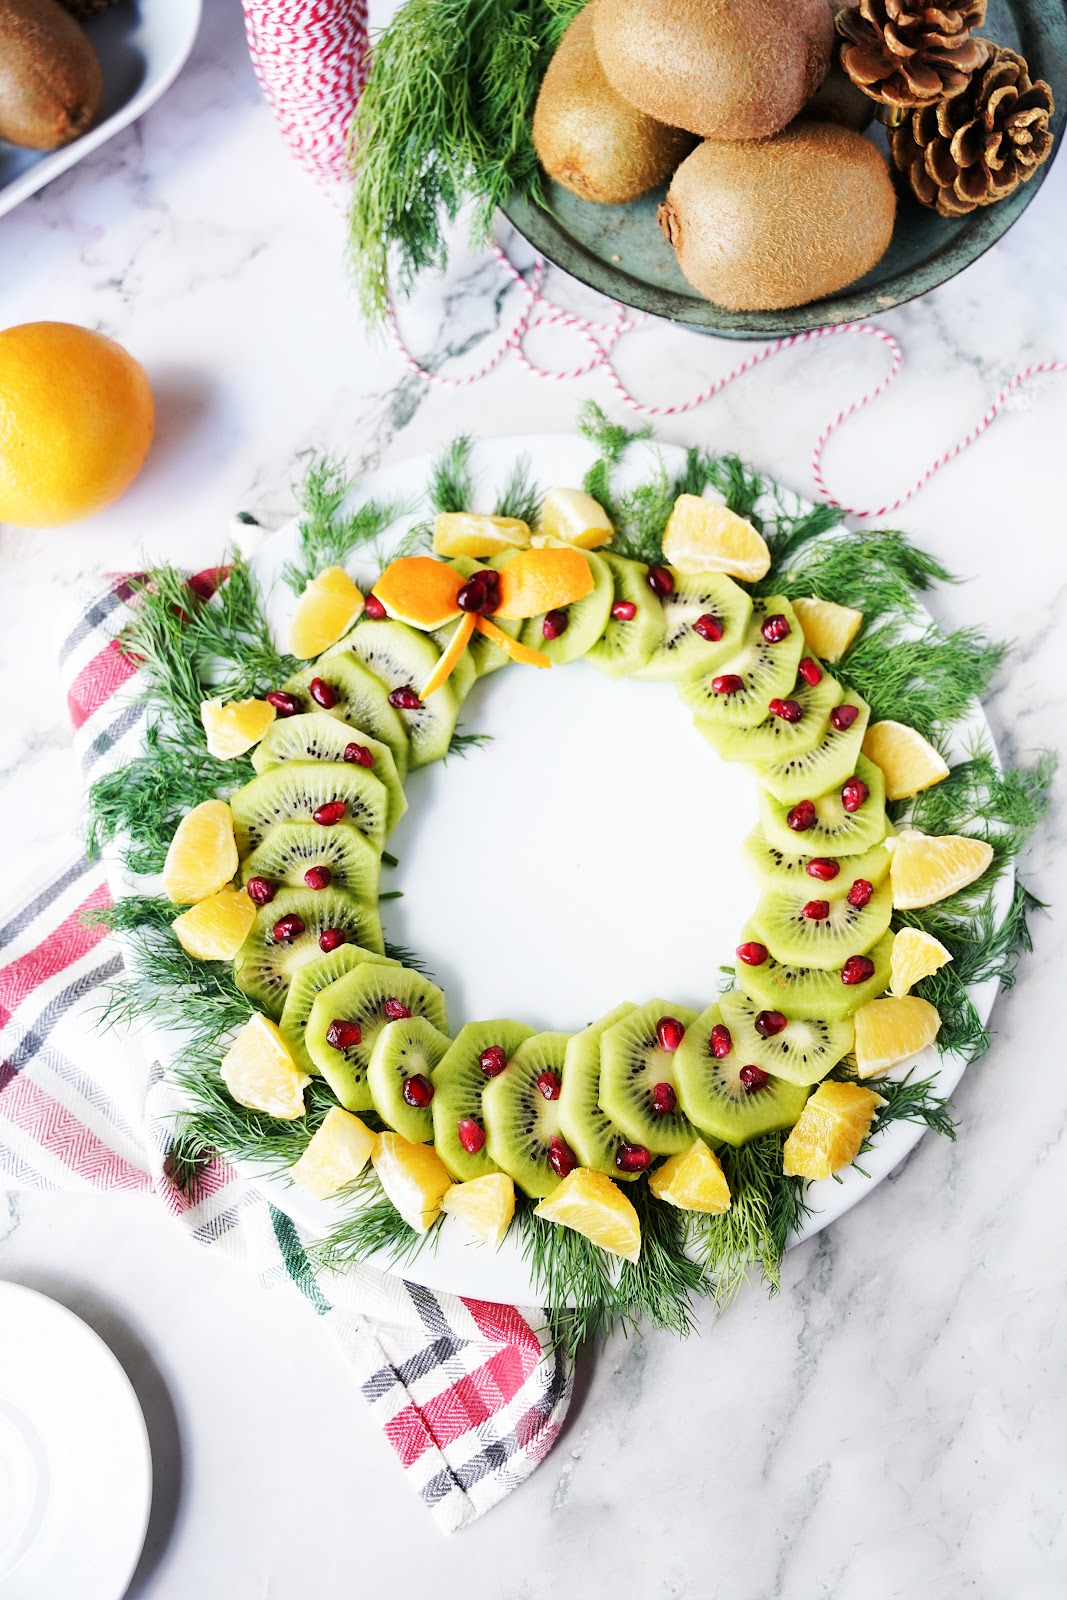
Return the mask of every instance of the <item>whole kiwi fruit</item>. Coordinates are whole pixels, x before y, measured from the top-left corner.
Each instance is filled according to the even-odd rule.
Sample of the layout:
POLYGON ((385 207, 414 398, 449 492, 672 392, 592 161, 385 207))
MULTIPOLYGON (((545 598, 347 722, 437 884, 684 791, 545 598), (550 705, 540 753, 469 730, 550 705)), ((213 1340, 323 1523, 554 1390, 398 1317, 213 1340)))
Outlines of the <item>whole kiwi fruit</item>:
POLYGON ((819 85, 829 68, 834 26, 826 0, 594 0, 595 45, 607 79, 619 95, 658 121, 711 138, 735 141, 770 136, 790 122, 819 85))
POLYGON ((533 141, 542 166, 549 175, 583 199, 614 205, 635 199, 666 180, 695 143, 692 134, 663 125, 620 98, 605 77, 594 47, 592 8, 586 6, 571 23, 552 58, 540 88, 533 121, 533 141))
POLYGON ((834 123, 798 122, 770 140, 730 143, 706 140, 678 167, 659 213, 660 226, 674 248, 683 274, 702 295, 724 308, 737 311, 778 309, 804 304, 840 290, 874 266, 889 245, 895 216, 895 193, 883 155, 862 135, 834 123))
POLYGON ((0 137, 22 147, 45 151, 56 149, 87 132, 99 115, 103 85, 99 59, 76 20, 54 0, 0 0, 0 137))

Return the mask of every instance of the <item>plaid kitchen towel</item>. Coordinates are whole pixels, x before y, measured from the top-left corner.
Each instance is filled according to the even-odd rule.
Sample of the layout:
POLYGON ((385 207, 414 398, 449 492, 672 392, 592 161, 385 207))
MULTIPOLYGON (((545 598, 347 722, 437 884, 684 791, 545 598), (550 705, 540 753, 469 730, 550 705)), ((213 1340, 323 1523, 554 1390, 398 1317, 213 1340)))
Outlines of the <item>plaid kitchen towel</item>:
MULTIPOLYGON (((370 1410, 395 1451, 403 1469, 442 1531, 452 1532, 477 1518, 521 1484, 553 1445, 570 1401, 572 1373, 568 1362, 546 1337, 543 1312, 444 1295, 362 1265, 337 1275, 313 1274, 294 1223, 228 1166, 216 1162, 192 1200, 173 1185, 166 1172, 174 1098, 134 1038, 98 1029, 102 999, 124 971, 116 943, 84 915, 110 903, 105 871, 74 846, 45 885, 0 924, 0 1188, 154 1190, 171 1216, 199 1242, 247 1265, 267 1288, 282 1285, 307 1297, 340 1344, 370 1410)), ((121 579, 89 605, 63 647, 61 661, 84 783, 130 758, 138 749, 144 713, 135 700, 136 668, 115 643, 131 588, 121 579)))

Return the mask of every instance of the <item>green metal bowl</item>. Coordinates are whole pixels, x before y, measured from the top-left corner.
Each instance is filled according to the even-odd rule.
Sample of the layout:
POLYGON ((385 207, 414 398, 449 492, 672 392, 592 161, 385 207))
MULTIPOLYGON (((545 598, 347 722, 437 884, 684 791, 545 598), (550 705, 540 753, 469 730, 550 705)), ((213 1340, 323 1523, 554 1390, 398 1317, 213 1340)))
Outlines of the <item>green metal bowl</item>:
MULTIPOLYGON (((581 281, 627 306, 723 336, 742 339, 775 337, 850 322, 890 309, 938 287, 977 259, 1011 227, 1035 195, 1056 154, 1067 117, 1067 17, 1062 0, 991 0, 982 34, 1019 51, 1028 61, 1032 77, 1045 79, 1052 86, 1056 107, 1052 125, 1056 140, 1052 158, 1006 200, 959 219, 942 219, 901 191, 892 243, 877 266, 842 292, 799 307, 763 312, 730 312, 702 298, 683 278, 672 250, 655 222, 664 189, 622 206, 603 206, 584 201, 549 181, 547 209, 517 196, 504 208, 507 218, 542 255, 581 281)), ((884 145, 884 131, 875 126, 870 134, 884 145)))

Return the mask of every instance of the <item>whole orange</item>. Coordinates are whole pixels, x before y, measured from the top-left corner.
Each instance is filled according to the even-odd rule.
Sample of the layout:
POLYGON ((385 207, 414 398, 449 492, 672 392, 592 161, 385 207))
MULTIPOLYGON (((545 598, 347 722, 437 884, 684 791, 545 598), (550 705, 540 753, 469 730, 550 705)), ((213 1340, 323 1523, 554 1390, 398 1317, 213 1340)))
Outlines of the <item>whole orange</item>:
POLYGON ((144 370, 120 345, 100 334, 69 323, 35 322, 0 331, 0 522, 32 527, 52 526, 85 518, 107 506, 125 491, 142 467, 152 441, 155 415, 153 396, 144 370))

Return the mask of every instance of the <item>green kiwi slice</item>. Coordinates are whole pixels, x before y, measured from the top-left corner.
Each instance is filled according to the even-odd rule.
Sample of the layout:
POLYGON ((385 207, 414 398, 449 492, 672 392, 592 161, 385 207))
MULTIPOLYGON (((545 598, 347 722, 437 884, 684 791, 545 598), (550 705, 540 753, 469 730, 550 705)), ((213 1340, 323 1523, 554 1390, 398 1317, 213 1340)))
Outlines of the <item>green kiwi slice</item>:
POLYGON ((752 726, 765 720, 771 698, 786 698, 795 681, 799 662, 805 648, 803 633, 788 601, 782 595, 755 599, 740 650, 716 663, 713 670, 678 685, 678 691, 700 720, 711 720, 721 724, 752 726), (774 616, 783 616, 790 630, 784 638, 769 641, 760 630, 774 616), (716 693, 714 683, 723 677, 739 678, 741 687, 731 692, 716 693))
POLYGON ((367 1071, 367 1081, 375 1109, 385 1123, 415 1144, 433 1140, 432 1102, 422 1106, 410 1104, 405 1096, 404 1085, 409 1078, 419 1076, 430 1079, 452 1043, 447 1035, 437 1030, 425 1016, 414 1015, 409 1018, 389 1022, 379 1032, 372 1048, 367 1071))
POLYGON ((319 1075, 319 1069, 308 1053, 305 1042, 305 1031, 315 997, 336 980, 364 962, 394 967, 401 965, 396 960, 347 942, 335 950, 308 961, 292 978, 279 1023, 279 1029, 298 1066, 309 1075, 319 1075))
MULTIPOLYGON (((893 934, 888 931, 866 955, 874 965, 873 975, 860 983, 845 984, 841 969, 828 970, 778 962, 771 954, 757 967, 737 960, 736 983, 761 1009, 780 1011, 791 1019, 818 1020, 837 1022, 853 1014, 860 1006, 884 993, 889 981, 893 934)), ((757 939, 756 931, 748 927, 742 935, 743 942, 757 939)))
POLYGON ((889 927, 892 914, 892 892, 889 883, 883 883, 864 906, 855 908, 845 896, 829 901, 816 892, 812 894, 764 891, 751 920, 758 939, 764 943, 778 961, 808 967, 839 968, 849 954, 864 954, 879 940, 889 927), (805 908, 816 903, 828 914, 818 919, 805 915, 805 908))
POLYGON ((695 723, 698 731, 716 750, 723 760, 757 763, 791 762, 822 743, 829 728, 829 713, 841 700, 841 690, 835 681, 824 673, 818 684, 810 685, 798 678, 787 696, 782 697, 800 707, 800 720, 790 721, 769 711, 763 721, 750 727, 720 723, 714 719, 697 717, 695 723))
POLYGON ((356 1112, 375 1107, 367 1078, 371 1054, 379 1033, 388 1022, 399 1019, 398 1008, 405 1008, 409 1015, 424 1016, 440 1033, 448 1034, 447 1008, 443 992, 423 975, 402 966, 388 967, 378 964, 362 963, 315 995, 305 1032, 306 1047, 310 1057, 345 1109, 356 1112), (345 1045, 329 1042, 334 1022, 354 1023, 359 1029, 359 1040, 345 1045))
MULTIPOLYGON (((483 1093, 491 1079, 481 1064, 481 1058, 486 1051, 502 1050, 506 1064, 525 1041, 533 1037, 533 1029, 505 1018, 466 1024, 460 1031, 434 1073, 434 1097, 431 1104, 435 1147, 448 1169, 459 1182, 500 1171, 485 1146, 473 1152, 466 1149, 459 1138, 459 1122, 468 1119, 484 1131, 486 1127, 482 1106, 483 1093)), ((506 1069, 493 1061, 490 1069, 498 1073, 506 1069)))
POLYGON ((613 576, 605 560, 595 553, 584 550, 580 552, 591 567, 595 587, 585 597, 562 609, 567 621, 566 630, 554 638, 547 638, 544 632, 545 614, 536 615, 525 622, 520 637, 524 644, 545 654, 556 665, 566 664, 582 657, 598 642, 608 624, 615 593, 613 576))
MULTIPOLYGON (((337 693, 337 702, 326 714, 365 732, 391 749, 400 783, 406 779, 409 763, 409 748, 407 734, 399 712, 389 702, 387 690, 375 675, 344 650, 329 653, 282 685, 283 690, 295 696, 308 715, 315 713, 318 707, 310 692, 310 683, 319 678, 337 693)), ((281 719, 282 727, 290 719, 281 719)), ((273 727, 265 738, 271 738, 273 727)))
POLYGON ((391 832, 407 808, 407 801, 391 747, 330 712, 318 711, 275 720, 252 754, 252 763, 257 774, 290 760, 307 761, 345 762, 347 750, 354 744, 370 755, 348 764, 365 765, 383 784, 388 795, 387 832, 391 832))
POLYGON ((281 1016, 290 983, 300 969, 322 953, 318 940, 326 929, 342 931, 346 942, 382 953, 384 949, 381 927, 376 907, 359 902, 343 892, 328 889, 321 891, 282 889, 267 906, 258 911, 250 931, 234 962, 234 977, 238 988, 276 1020, 281 1016), (303 925, 302 931, 280 941, 274 938, 274 930, 283 919, 296 916, 303 925))
POLYGON ((854 1046, 854 1026, 851 1017, 838 1020, 789 1017, 783 1031, 765 1038, 756 1026, 756 1019, 768 1010, 737 989, 724 994, 720 1002, 722 1018, 732 1037, 733 1045, 731 1057, 757 1066, 792 1085, 807 1087, 821 1080, 854 1046))
POLYGON ((660 1113, 654 1107, 654 1090, 657 1085, 668 1084, 676 1097, 675 1054, 661 1047, 657 1031, 659 1022, 671 1018, 687 1029, 698 1016, 693 1009, 657 999, 633 1010, 603 1033, 600 1043, 600 1082, 599 1101, 602 1111, 621 1129, 628 1142, 642 1145, 654 1154, 674 1155, 690 1147, 696 1135, 690 1123, 679 1107, 660 1113))
POLYGON ((614 587, 612 607, 620 604, 637 608, 631 617, 616 617, 611 612, 601 637, 587 653, 587 659, 606 675, 618 677, 633 674, 647 663, 663 638, 666 614, 647 584, 648 567, 642 563, 604 552, 600 557, 611 571, 614 587))
POLYGON ((557 1081, 562 1081, 568 1035, 561 1032, 543 1032, 527 1038, 513 1054, 504 1071, 488 1082, 481 1097, 488 1155, 529 1197, 545 1197, 561 1182, 549 1159, 554 1144, 562 1138, 560 1123, 560 1098, 547 1098, 538 1084, 544 1073, 552 1074, 557 1081))
POLYGON ((842 798, 842 784, 818 796, 803 796, 791 805, 783 804, 764 791, 760 793, 761 824, 768 843, 784 851, 804 850, 818 856, 844 857, 865 852, 881 841, 886 833, 884 780, 880 769, 860 754, 845 780, 854 775, 866 784, 869 794, 856 811, 846 811, 842 798), (802 829, 790 828, 788 820, 795 806, 802 805, 810 798, 814 808, 814 822, 802 829))
POLYGON ((315 813, 322 807, 343 804, 345 812, 336 820, 347 822, 363 833, 379 854, 385 841, 388 800, 383 783, 368 769, 341 762, 289 761, 265 771, 238 790, 230 799, 238 851, 242 858, 261 844, 270 830, 280 823, 299 822, 315 825, 315 813))
MULTIPOLYGON (((747 865, 762 888, 772 891, 807 895, 807 899, 818 898, 833 901, 846 896, 856 879, 863 879, 877 887, 885 881, 891 864, 891 854, 883 840, 861 854, 839 858, 788 854, 769 844, 761 828, 757 827, 743 842, 742 849, 747 865), (837 868, 836 876, 828 878, 807 870, 813 859, 820 868, 826 863, 837 868)), ((887 822, 887 835, 895 832, 891 824, 887 822)))
POLYGON ((284 822, 270 829, 259 846, 245 860, 241 869, 241 882, 246 885, 252 877, 261 877, 286 887, 306 889, 305 874, 313 868, 326 868, 331 875, 328 887, 346 892, 366 903, 376 903, 379 895, 381 860, 379 853, 359 829, 343 822, 332 827, 322 827, 314 823, 284 822))
POLYGON ((644 679, 677 681, 715 670, 719 662, 735 654, 742 646, 752 610, 752 603, 749 593, 724 574, 683 575, 671 567, 674 588, 660 603, 664 618, 664 630, 651 657, 636 675, 644 679), (693 626, 704 616, 714 617, 724 630, 719 641, 705 639, 693 626))
POLYGON ((783 751, 778 759, 757 765, 756 772, 759 783, 783 803, 790 804, 807 796, 821 793, 843 782, 855 771, 870 714, 869 706, 858 696, 848 691, 840 691, 834 705, 845 704, 857 707, 858 716, 850 729, 836 730, 828 719, 820 739, 807 751, 783 751))
POLYGON ((600 1078, 600 1042, 604 1032, 636 1009, 632 1004, 624 1003, 593 1024, 571 1037, 567 1047, 560 1104, 560 1122, 562 1134, 583 1167, 605 1172, 620 1181, 633 1181, 642 1175, 637 1171, 623 1171, 616 1165, 616 1156, 620 1146, 628 1142, 624 1134, 601 1109, 598 1102, 600 1078))
MULTIPOLYGON (((440 659, 440 652, 428 635, 395 620, 361 619, 348 640, 350 654, 381 681, 388 696, 402 689, 412 690, 417 697, 440 659)), ((413 709, 397 708, 408 737, 410 766, 418 767, 442 758, 447 752, 459 713, 459 701, 451 682, 447 682, 413 709)))
POLYGON ((736 1036, 731 1049, 723 1056, 716 1055, 711 1042, 712 1029, 721 1028, 723 1018, 718 1005, 711 1004, 688 1029, 676 1058, 675 1069, 679 1102, 692 1123, 706 1137, 736 1146, 764 1133, 792 1128, 807 1100, 807 1090, 774 1075, 748 1086, 742 1076, 745 1065, 762 1065, 743 1051, 736 1036))

